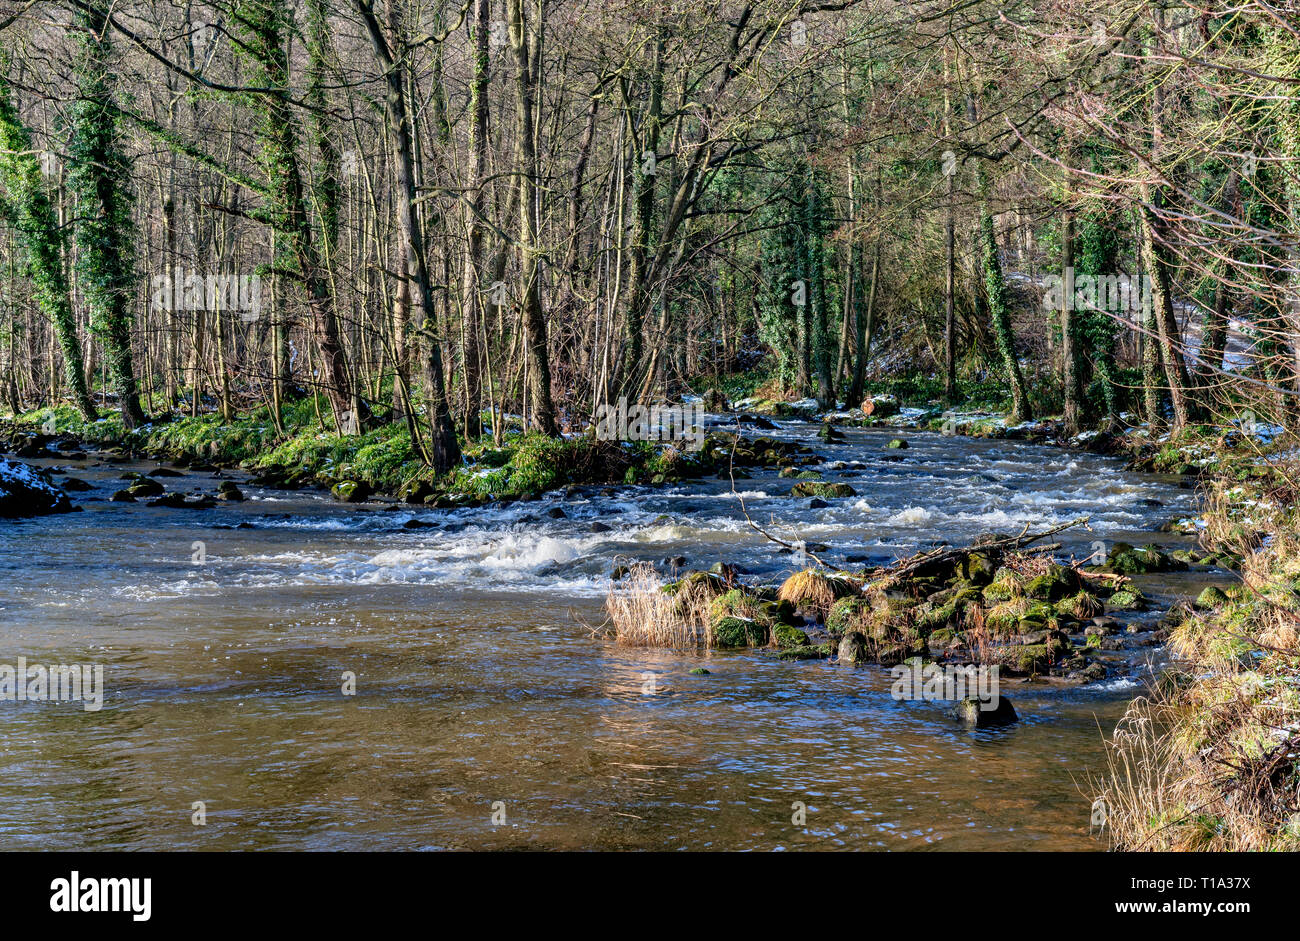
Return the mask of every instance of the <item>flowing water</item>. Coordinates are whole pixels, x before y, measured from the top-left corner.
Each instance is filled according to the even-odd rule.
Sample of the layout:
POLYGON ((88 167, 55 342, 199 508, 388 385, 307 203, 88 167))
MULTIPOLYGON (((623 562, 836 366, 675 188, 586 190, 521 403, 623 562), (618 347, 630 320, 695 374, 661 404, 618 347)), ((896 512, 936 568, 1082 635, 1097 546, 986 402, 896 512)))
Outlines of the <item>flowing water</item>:
MULTIPOLYGON (((780 663, 761 651, 691 654, 621 647, 593 635, 612 566, 631 558, 702 568, 721 559, 766 580, 792 570, 793 562, 749 527, 740 508, 779 537, 827 544, 827 558, 892 559, 939 540, 960 543, 985 532, 1015 533, 1091 515, 1091 530, 1062 534, 1060 556, 1082 558, 1112 540, 1181 544, 1185 537, 1152 533, 1162 521, 1192 512, 1196 495, 1173 479, 1125 472, 1117 460, 1016 442, 911 434, 908 451, 884 449, 893 432, 849 429, 845 443, 828 445, 811 438, 815 426, 790 421, 772 435, 807 440, 860 495, 814 510, 771 472, 735 482, 712 480, 663 488, 596 488, 498 507, 448 511, 336 504, 325 493, 269 491, 243 484, 248 501, 203 511, 106 502, 125 469, 148 470, 155 463, 63 465, 95 488, 76 497, 84 512, 0 525, 0 663, 104 664, 105 702, 99 712, 60 702, 0 702, 0 848, 357 849, 498 848, 608 849, 1101 849, 1090 834, 1086 774, 1101 768, 1102 741, 1149 666, 1091 688, 1004 684, 1023 721, 997 731, 961 731, 940 703, 894 701, 887 670, 817 662, 780 663), (343 695, 344 672, 356 674, 356 695, 343 695), (806 825, 792 823, 796 802, 806 806, 806 825), (207 823, 191 821, 201 800, 207 823)), ((1142 583, 1165 600, 1199 590, 1195 577, 1142 583)), ((216 488, 212 475, 188 472, 167 489, 216 488)))

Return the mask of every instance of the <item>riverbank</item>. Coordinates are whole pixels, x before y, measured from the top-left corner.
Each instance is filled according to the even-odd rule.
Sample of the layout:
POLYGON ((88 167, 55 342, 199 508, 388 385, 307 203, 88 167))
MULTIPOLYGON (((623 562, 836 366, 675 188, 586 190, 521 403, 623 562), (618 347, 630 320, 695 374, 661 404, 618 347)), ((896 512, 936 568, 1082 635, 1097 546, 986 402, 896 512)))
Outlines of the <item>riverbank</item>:
POLYGON ((1208 487, 1201 523, 1201 544, 1242 556, 1240 584, 1204 593, 1170 633, 1169 645, 1176 659, 1154 690, 1133 703, 1108 742, 1109 773, 1093 783, 1115 849, 1160 851, 1300 851, 1300 512, 1300 467, 1288 446, 1262 454, 1245 451, 1215 455, 1218 476, 1208 487))

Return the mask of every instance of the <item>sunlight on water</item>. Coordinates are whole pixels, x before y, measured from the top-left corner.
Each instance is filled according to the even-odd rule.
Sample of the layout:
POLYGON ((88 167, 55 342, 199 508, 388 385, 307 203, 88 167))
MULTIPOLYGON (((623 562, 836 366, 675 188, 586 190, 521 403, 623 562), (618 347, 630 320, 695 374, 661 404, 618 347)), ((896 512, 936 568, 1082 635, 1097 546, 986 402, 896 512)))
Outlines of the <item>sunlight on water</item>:
MULTIPOLYGON (((727 481, 663 488, 622 488, 471 511, 344 507, 319 494, 248 490, 249 502, 200 512, 85 502, 83 513, 10 524, 0 532, 0 618, 5 661, 105 664, 106 706, 96 714, 67 703, 0 703, 4 771, 0 791, 0 846, 7 848, 274 848, 1101 849, 1088 830, 1087 772, 1101 761, 1100 729, 1112 724, 1137 682, 1121 680, 1091 691, 1028 685, 1009 689, 1024 722, 999 732, 963 733, 937 704, 894 702, 881 668, 776 662, 760 652, 694 655, 621 648, 592 636, 611 568, 619 561, 683 556, 691 569, 726 560, 763 579, 779 577, 792 563, 748 527, 727 481), (207 805, 207 826, 190 823, 194 801, 207 805), (794 803, 807 805, 806 826, 791 824, 794 803), (342 695, 343 673, 356 675, 356 696, 342 695), (491 822, 499 800, 506 822, 491 822)), ((1159 478, 1123 473, 1114 460, 1015 443, 916 434, 902 459, 883 457, 884 432, 849 430, 845 444, 817 446, 859 495, 813 510, 771 473, 740 482, 746 511, 777 534, 826 543, 832 560, 855 556, 884 562, 934 542, 1046 526, 1092 513, 1092 531, 1065 534, 1061 554, 1083 558, 1096 538, 1179 541, 1146 532, 1193 507, 1193 494, 1159 478)), ((124 467, 106 465, 78 472, 105 498, 124 467)), ((176 485, 213 487, 211 477, 192 474, 176 485)))

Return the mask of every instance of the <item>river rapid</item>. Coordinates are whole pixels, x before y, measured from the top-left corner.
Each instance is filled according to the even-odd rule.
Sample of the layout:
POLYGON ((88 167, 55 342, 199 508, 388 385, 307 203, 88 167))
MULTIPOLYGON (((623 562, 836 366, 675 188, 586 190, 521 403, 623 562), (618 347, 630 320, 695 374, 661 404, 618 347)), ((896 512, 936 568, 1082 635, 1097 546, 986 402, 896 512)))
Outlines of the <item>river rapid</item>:
MULTIPOLYGON (((1114 541, 1187 545, 1189 537, 1154 532, 1161 522, 1195 513, 1196 493, 1176 478, 1126 472, 1120 460, 1021 442, 911 433, 906 451, 884 448, 896 431, 846 429, 842 444, 817 441, 814 425, 791 420, 769 435, 805 441, 827 460, 816 468, 859 492, 820 509, 788 495, 793 481, 759 470, 752 479, 651 487, 586 488, 504 506, 439 511, 391 504, 343 505, 321 492, 260 490, 233 474, 249 499, 201 511, 108 502, 125 470, 148 471, 158 462, 32 461, 89 481, 76 513, 0 524, 0 662, 104 665, 105 704, 99 712, 60 702, 0 702, 0 849, 822 849, 1099 850, 1105 843, 1090 832, 1086 776, 1102 769, 1102 740, 1153 666, 1140 657, 1100 685, 1003 684, 1022 721, 999 730, 963 731, 940 703, 894 701, 888 670, 820 662, 779 662, 765 651, 686 653, 622 647, 594 634, 612 568, 631 559, 693 569, 724 561, 765 582, 793 571, 794 561, 750 528, 741 510, 783 539, 825 544, 830 562, 882 563, 943 540, 959 545, 982 533, 1040 529, 1088 514, 1091 529, 1063 533, 1057 556, 1081 558, 1114 541), (355 695, 344 695, 345 674, 355 674, 355 695)), ((1138 579, 1144 591, 1164 604, 1197 593, 1207 577, 1175 573, 1138 579)), ((170 490, 214 492, 213 474, 188 471, 160 481, 170 490)))

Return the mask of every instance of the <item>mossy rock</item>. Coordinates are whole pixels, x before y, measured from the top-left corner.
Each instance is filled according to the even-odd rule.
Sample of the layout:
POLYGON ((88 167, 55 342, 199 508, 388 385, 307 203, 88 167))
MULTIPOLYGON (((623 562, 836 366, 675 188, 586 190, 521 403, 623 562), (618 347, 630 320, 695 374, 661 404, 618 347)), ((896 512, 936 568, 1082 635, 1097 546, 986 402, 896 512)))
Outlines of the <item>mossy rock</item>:
POLYGON ((962 642, 961 632, 952 628, 945 627, 932 631, 927 638, 927 644, 930 649, 941 650, 957 646, 962 642))
POLYGON ((722 617, 713 622, 713 646, 720 648, 735 648, 751 646, 765 646, 769 643, 770 627, 755 620, 735 617, 722 617))
POLYGON ((855 631, 850 631, 841 639, 837 649, 837 661, 855 664, 867 662, 871 659, 866 637, 862 633, 855 631))
POLYGON ((695 588, 702 589, 712 596, 723 594, 729 590, 723 578, 708 572, 691 571, 676 581, 665 584, 662 588, 663 592, 670 595, 676 595, 686 588, 695 588))
POLYGON ((851 630, 871 608, 870 604, 864 599, 859 597, 847 597, 837 600, 831 607, 826 618, 826 625, 828 632, 835 636, 842 635, 851 630))
POLYGON ((1088 620, 1102 614, 1104 610, 1104 605, 1097 596, 1086 590, 1081 590, 1076 594, 1060 601, 1055 606, 1056 612, 1060 615, 1078 620, 1088 620))
POLYGON ((1048 673, 1055 659, 1056 649, 1048 644, 1027 644, 1003 647, 998 652, 997 658, 1000 665, 1011 672, 1022 675, 1031 675, 1048 673))
POLYGON ((972 584, 978 586, 984 586, 992 583, 997 570, 988 554, 980 552, 972 552, 967 555, 960 567, 963 576, 972 584))
POLYGON ((140 477, 131 486, 127 488, 127 492, 137 499, 160 496, 165 492, 165 487, 156 480, 140 477))
POLYGON ((1052 565, 1045 573, 1029 580, 1024 587, 1024 594, 1031 599, 1053 602, 1059 601, 1077 591, 1077 579, 1063 567, 1052 565))
POLYGON ((1203 610, 1216 608, 1228 603, 1229 599, 1227 595, 1219 588, 1215 586, 1208 586, 1199 594, 1194 603, 1195 607, 1203 610))
POLYGON ((804 645, 790 648, 784 648, 777 651, 777 658, 781 660, 795 660, 793 661, 820 659, 827 659, 832 653, 829 645, 814 646, 810 645, 804 645))
POLYGON ((910 446, 906 440, 900 438, 896 438, 891 440, 885 445, 886 449, 896 450, 899 449, 908 449, 910 446))
POLYGON ((995 702, 982 702, 978 698, 970 697, 960 700, 954 707, 954 716, 960 724, 969 729, 997 727, 1015 723, 1019 718, 1009 699, 999 695, 995 702))
POLYGON ((350 480, 343 480, 334 485, 331 489, 331 493, 337 501, 349 503, 356 503, 363 502, 369 498, 372 492, 371 486, 366 481, 350 480))
POLYGON ((785 624, 776 624, 772 629, 772 633, 779 648, 795 648, 809 645, 808 635, 803 631, 793 626, 785 624))
POLYGON ((1016 631, 1020 622, 1028 610, 1031 603, 1026 599, 1022 597, 1000 601, 990 606, 985 616, 985 623, 989 629, 998 634, 1012 633, 1016 631))
POLYGON ((992 605, 1012 600, 1024 594, 1024 580, 1019 574, 1009 569, 1002 568, 995 573, 993 581, 983 589, 983 597, 986 605, 992 605))
POLYGON ((434 493, 433 485, 428 481, 417 478, 413 478, 402 484, 396 495, 401 502, 408 504, 423 504, 427 498, 434 493))
POLYGON ((1120 575, 1134 575, 1187 569, 1187 563, 1174 558, 1153 545, 1136 548, 1124 542, 1118 542, 1112 547, 1107 558, 1106 570, 1120 575))
POLYGON ((804 480, 794 485, 790 496, 799 497, 845 498, 856 496, 857 492, 848 484, 840 482, 834 483, 804 480))
POLYGON ((1143 610, 1145 604, 1145 600, 1141 592, 1134 587, 1129 587, 1113 592, 1106 602, 1107 608, 1112 610, 1129 611, 1143 610))

